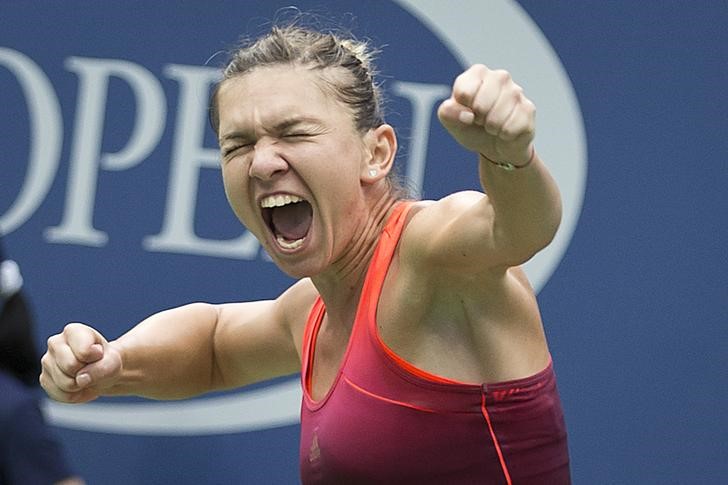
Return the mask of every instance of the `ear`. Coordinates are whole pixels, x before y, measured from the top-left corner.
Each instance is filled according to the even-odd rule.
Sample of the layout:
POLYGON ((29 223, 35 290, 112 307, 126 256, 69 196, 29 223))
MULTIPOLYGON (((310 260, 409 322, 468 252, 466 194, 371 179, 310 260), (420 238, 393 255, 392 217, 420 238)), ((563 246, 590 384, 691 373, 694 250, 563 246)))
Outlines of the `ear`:
POLYGON ((362 161, 360 176, 362 184, 369 185, 373 184, 386 177, 391 170, 393 166, 397 148, 397 141, 395 132, 392 126, 387 124, 383 124, 376 128, 369 130, 364 139, 366 153, 362 161))

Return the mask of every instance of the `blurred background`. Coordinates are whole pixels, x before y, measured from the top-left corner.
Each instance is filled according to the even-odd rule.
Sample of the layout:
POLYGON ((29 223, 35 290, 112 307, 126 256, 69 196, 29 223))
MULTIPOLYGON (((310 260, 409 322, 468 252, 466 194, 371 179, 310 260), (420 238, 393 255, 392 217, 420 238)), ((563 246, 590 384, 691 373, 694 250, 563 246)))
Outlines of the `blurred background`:
MULTIPOLYGON (((340 25, 383 50, 378 63, 387 99, 387 119, 399 132, 401 149, 397 164, 424 198, 437 198, 457 190, 478 188, 473 156, 450 140, 436 121, 435 110, 456 75, 474 61, 510 70, 538 107, 537 148, 552 169, 564 194, 565 220, 555 243, 526 266, 537 289, 566 412, 574 482, 593 484, 650 483, 661 484, 720 483, 728 473, 728 266, 726 254, 728 215, 728 94, 728 3, 721 1, 656 1, 498 0, 449 2, 408 0, 340 1, 296 1, 299 10, 318 14, 320 27, 340 25)), ((75 0, 68 2, 4 0, 0 6, 0 227, 6 257, 18 262, 24 281, 23 291, 35 318, 34 337, 39 348, 68 321, 86 321, 112 339, 152 312, 192 301, 221 302, 275 297, 292 282, 272 265, 228 209, 221 184, 215 140, 206 120, 207 95, 228 50, 240 36, 264 32, 272 19, 292 14, 287 1, 104 2, 75 0)), ((44 402, 44 410, 74 469, 90 484, 291 483, 298 482, 298 383, 294 376, 244 390, 174 403, 155 403, 135 398, 111 399, 75 408, 44 402)))

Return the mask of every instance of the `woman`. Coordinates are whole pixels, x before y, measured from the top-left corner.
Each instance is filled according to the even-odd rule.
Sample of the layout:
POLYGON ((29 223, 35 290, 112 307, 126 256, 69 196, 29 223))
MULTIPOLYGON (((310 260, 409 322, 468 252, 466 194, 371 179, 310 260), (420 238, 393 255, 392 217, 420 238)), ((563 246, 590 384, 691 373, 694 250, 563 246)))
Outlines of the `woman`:
POLYGON ((552 241, 561 217, 558 189, 534 149, 534 107, 506 72, 473 65, 455 80, 451 97, 439 107, 439 120, 459 143, 477 154, 483 191, 455 193, 438 201, 403 201, 391 175, 397 146, 395 131, 383 121, 370 53, 364 43, 288 25, 240 48, 233 56, 211 100, 211 120, 220 142, 225 190, 232 209, 283 271, 300 280, 275 300, 215 305, 197 303, 155 314, 112 343, 90 327, 74 323, 50 339, 40 380, 50 397, 63 402, 87 402, 99 396, 132 394, 160 399, 178 399, 301 371, 304 394, 302 409, 301 468, 303 483, 569 483, 565 429, 550 357, 534 293, 519 266, 552 241))

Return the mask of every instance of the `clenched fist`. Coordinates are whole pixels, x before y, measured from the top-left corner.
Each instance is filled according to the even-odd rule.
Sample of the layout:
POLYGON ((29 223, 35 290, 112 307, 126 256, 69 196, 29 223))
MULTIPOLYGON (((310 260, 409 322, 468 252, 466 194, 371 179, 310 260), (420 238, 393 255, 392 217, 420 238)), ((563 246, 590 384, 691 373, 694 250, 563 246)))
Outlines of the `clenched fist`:
POLYGON ((121 355, 99 332, 88 326, 77 323, 67 324, 62 333, 53 336, 48 339, 48 350, 41 359, 42 369, 40 383, 50 397, 58 401, 68 403, 81 403, 90 401, 99 397, 104 389, 110 388, 121 377, 122 365, 121 355))
POLYGON ((510 163, 516 166, 527 165, 533 154, 533 141, 535 134, 535 106, 523 93, 523 89, 513 81, 509 73, 502 70, 491 70, 480 63, 471 67, 457 77, 453 85, 451 97, 443 102, 438 110, 438 116, 442 124, 461 145, 470 150, 480 154, 493 161, 510 163))

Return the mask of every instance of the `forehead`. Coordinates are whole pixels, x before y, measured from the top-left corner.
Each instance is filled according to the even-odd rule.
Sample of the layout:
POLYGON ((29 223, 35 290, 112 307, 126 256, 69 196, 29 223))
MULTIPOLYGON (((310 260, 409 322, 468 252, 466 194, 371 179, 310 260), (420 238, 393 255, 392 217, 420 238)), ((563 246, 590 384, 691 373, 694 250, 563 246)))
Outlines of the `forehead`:
POLYGON ((299 117, 316 118, 339 125, 345 117, 351 121, 350 111, 325 87, 325 83, 319 72, 301 66, 282 65, 255 68, 248 73, 231 78, 223 82, 219 90, 217 99, 220 122, 220 134, 224 133, 227 128, 262 124, 266 125, 275 123, 282 118, 299 117))

